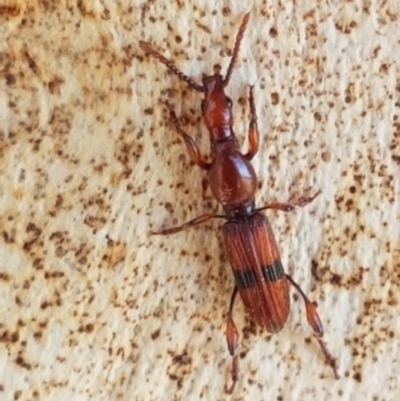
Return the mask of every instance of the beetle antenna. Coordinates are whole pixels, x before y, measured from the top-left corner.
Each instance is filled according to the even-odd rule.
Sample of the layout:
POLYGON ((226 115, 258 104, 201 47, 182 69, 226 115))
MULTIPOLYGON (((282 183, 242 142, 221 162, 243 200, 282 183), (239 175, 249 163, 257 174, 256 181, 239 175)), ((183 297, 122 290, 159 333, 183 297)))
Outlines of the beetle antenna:
POLYGON ((234 66, 236 62, 241 42, 242 39, 247 25, 250 17, 250 12, 249 12, 244 15, 239 30, 236 37, 235 43, 231 60, 225 77, 223 81, 223 85, 224 87, 228 84, 233 71, 234 66))
POLYGON ((191 88, 201 92, 205 92, 203 86, 199 85, 186 75, 177 68, 173 62, 165 57, 160 53, 153 48, 148 42, 140 41, 139 45, 144 52, 148 55, 150 55, 159 61, 167 67, 167 69, 176 75, 182 80, 186 82, 189 86, 191 88))

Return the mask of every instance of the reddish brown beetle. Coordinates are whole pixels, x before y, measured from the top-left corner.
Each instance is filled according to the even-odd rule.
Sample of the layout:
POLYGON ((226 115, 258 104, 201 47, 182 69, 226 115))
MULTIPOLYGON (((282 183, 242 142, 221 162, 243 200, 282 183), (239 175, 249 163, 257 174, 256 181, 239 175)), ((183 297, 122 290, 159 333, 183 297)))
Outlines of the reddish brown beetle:
POLYGON ((241 41, 250 16, 249 12, 244 16, 237 35, 231 60, 225 78, 221 77, 219 67, 214 67, 214 76, 204 76, 200 85, 184 74, 171 62, 145 42, 139 43, 142 49, 165 65, 172 72, 187 83, 190 88, 204 93, 201 110, 210 135, 212 163, 205 162, 195 141, 180 128, 174 112, 170 109, 171 117, 178 132, 185 142, 190 157, 193 162, 208 172, 210 187, 213 195, 224 208, 225 215, 204 214, 179 226, 152 233, 166 235, 179 232, 187 228, 199 225, 213 218, 223 218, 228 219, 222 229, 225 244, 235 280, 235 285, 230 302, 226 330, 226 337, 229 351, 233 358, 232 365, 232 385, 225 391, 232 393, 238 378, 238 333, 232 314, 235 299, 238 291, 249 314, 254 321, 272 333, 280 332, 287 319, 290 309, 289 284, 294 286, 305 302, 307 320, 313 331, 327 362, 332 368, 335 378, 339 378, 336 362, 322 339, 323 329, 317 310, 294 280, 284 272, 275 239, 267 218, 259 212, 266 209, 278 210, 288 212, 297 207, 302 207, 314 200, 319 193, 295 203, 272 203, 259 208, 255 207, 255 193, 257 186, 256 174, 250 162, 257 152, 259 145, 259 136, 252 87, 250 87, 249 101, 251 116, 248 135, 250 148, 246 154, 241 153, 233 130, 232 101, 224 94, 224 88, 229 82, 237 57, 241 41))

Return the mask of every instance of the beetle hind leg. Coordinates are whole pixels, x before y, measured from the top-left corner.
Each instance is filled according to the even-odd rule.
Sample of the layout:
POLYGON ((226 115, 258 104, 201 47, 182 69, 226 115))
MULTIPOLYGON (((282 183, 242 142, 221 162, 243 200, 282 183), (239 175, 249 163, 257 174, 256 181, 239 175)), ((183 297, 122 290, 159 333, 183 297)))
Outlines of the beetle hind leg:
POLYGON ((226 338, 229 352, 232 357, 232 369, 231 373, 232 379, 232 383, 230 387, 224 387, 227 394, 232 394, 239 377, 239 362, 237 353, 239 336, 238 331, 235 324, 233 320, 233 308, 238 289, 235 285, 231 298, 226 327, 226 338))
POLYGON ((326 344, 320 335, 315 335, 316 340, 318 343, 325 357, 326 361, 331 367, 333 371, 336 380, 340 379, 340 376, 337 369, 337 362, 336 358, 332 355, 328 349, 326 344))
POLYGON ((340 378, 337 368, 337 362, 335 357, 331 354, 322 338, 323 336, 323 327, 316 308, 313 303, 309 300, 298 284, 288 275, 285 275, 289 281, 296 289, 299 292, 305 303, 307 320, 314 333, 314 335, 325 357, 327 363, 332 369, 336 380, 340 378))

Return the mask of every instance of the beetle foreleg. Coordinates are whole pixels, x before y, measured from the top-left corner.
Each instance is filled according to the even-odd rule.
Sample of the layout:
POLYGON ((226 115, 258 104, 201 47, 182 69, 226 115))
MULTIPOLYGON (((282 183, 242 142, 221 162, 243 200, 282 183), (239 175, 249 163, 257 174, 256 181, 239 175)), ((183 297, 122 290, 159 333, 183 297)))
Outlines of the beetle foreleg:
POLYGON ((259 147, 259 134, 257 126, 257 118, 254 101, 253 90, 253 86, 250 86, 249 100, 251 117, 248 134, 249 145, 249 149, 245 156, 248 160, 252 160, 258 151, 259 147))
POLYGON ((183 138, 184 141, 191 160, 197 165, 203 169, 208 171, 212 165, 209 163, 204 161, 202 157, 201 153, 194 139, 190 136, 181 128, 177 117, 171 106, 167 102, 167 107, 169 111, 172 122, 179 135, 183 138))
POLYGON ((232 369, 231 373, 232 377, 232 383, 229 388, 225 387, 225 391, 229 394, 232 394, 236 384, 238 380, 239 372, 239 364, 237 351, 238 347, 239 334, 235 324, 233 320, 233 309, 234 303, 238 290, 236 285, 232 294, 229 308, 227 321, 226 328, 226 336, 227 344, 229 352, 232 357, 232 369))
POLYGON ((309 300, 300 287, 290 276, 286 274, 286 276, 289 281, 297 290, 299 292, 305 303, 306 309, 306 314, 308 323, 314 332, 314 335, 325 357, 327 362, 331 366, 336 380, 340 378, 337 369, 337 361, 333 356, 328 349, 326 343, 322 340, 323 334, 323 327, 316 308, 313 303, 309 300))

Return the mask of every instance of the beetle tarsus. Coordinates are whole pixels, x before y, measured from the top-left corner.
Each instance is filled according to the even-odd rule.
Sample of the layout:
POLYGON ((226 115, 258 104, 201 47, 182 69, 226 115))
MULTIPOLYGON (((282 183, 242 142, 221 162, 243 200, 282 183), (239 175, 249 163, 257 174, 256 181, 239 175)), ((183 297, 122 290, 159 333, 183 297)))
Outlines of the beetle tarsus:
POLYGON ((335 379, 338 380, 340 379, 340 376, 338 372, 337 359, 332 355, 328 349, 326 344, 320 336, 316 334, 315 337, 318 342, 321 349, 325 357, 326 361, 327 364, 332 368, 335 379))
POLYGON ((229 388, 225 386, 225 390, 228 394, 232 394, 239 376, 239 364, 237 352, 239 339, 239 336, 237 328, 233 320, 233 311, 234 303, 238 292, 238 288, 236 285, 232 293, 229 307, 226 328, 226 339, 229 352, 232 357, 232 366, 231 371, 232 383, 229 388))
POLYGON ((232 377, 232 383, 230 387, 225 386, 225 392, 228 394, 232 394, 238 380, 239 374, 239 370, 238 355, 234 355, 233 357, 232 364, 232 374, 231 379, 232 377))

